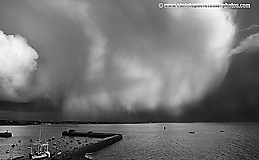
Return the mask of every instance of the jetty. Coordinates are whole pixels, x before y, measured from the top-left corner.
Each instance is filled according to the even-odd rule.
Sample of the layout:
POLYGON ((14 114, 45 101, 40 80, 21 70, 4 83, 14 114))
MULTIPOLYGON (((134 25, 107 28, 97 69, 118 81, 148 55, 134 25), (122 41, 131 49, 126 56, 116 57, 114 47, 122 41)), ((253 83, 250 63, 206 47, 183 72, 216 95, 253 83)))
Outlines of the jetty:
POLYGON ((102 139, 97 142, 88 144, 84 144, 82 147, 74 149, 75 150, 65 152, 55 156, 51 157, 50 160, 58 160, 75 159, 84 158, 86 154, 96 152, 119 141, 122 139, 122 134, 108 133, 96 133, 91 131, 87 132, 78 132, 72 129, 68 130, 70 131, 64 131, 62 132, 62 136, 79 137, 85 137, 98 138, 102 139))
POLYGON ((65 152, 51 158, 49 159, 52 160, 58 160, 75 159, 84 158, 86 154, 96 152, 102 149, 119 141, 122 139, 122 135, 113 135, 115 136, 105 138, 105 139, 98 141, 100 142, 92 143, 87 145, 83 145, 82 147, 75 149, 74 150, 65 152))
POLYGON ((68 130, 70 131, 64 131, 62 132, 62 136, 78 137, 84 137, 99 138, 104 138, 111 137, 116 135, 120 135, 122 134, 108 133, 97 133, 92 131, 86 132, 78 132, 73 129, 68 130))
MULTIPOLYGON (((72 129, 68 130, 70 131, 63 131, 62 134, 63 138, 64 136, 77 137, 85 137, 98 138, 98 141, 89 143, 83 144, 80 146, 76 147, 72 150, 61 152, 59 154, 53 155, 49 158, 44 159, 47 160, 59 160, 84 159, 88 159, 88 158, 84 156, 98 151, 119 141, 123 138, 122 135, 123 134, 107 133, 98 133, 90 131, 88 132, 78 132, 72 129)), ((28 160, 28 157, 20 157, 16 159, 19 160, 28 160)))

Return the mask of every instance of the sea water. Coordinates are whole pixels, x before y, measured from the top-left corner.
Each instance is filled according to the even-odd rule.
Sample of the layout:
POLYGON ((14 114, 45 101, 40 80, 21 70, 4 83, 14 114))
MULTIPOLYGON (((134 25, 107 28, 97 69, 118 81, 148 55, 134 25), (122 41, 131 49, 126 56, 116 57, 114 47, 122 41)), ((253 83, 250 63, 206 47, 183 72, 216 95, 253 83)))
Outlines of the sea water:
MULTIPOLYGON (((38 139, 40 130, 41 132, 41 140, 49 140, 49 146, 52 153, 57 151, 53 147, 54 142, 61 141, 61 145, 58 150, 71 150, 78 146, 78 141, 87 141, 87 138, 68 138, 70 137, 61 138, 61 132, 71 128, 81 131, 107 132, 116 133, 120 133, 124 136, 122 140, 93 154, 94 159, 103 160, 155 160, 164 159, 168 160, 177 159, 233 159, 259 159, 259 123, 150 123, 146 124, 100 124, 78 125, 46 125, 24 126, 0 126, 0 131, 5 131, 7 129, 13 133, 13 138, 0 138, 0 159, 7 159, 10 155, 5 151, 11 148, 12 143, 16 145, 13 151, 13 155, 28 155, 30 151, 29 147, 31 143, 30 138, 34 141, 38 139), (191 130, 195 133, 190 133, 191 130)), ((95 141, 95 139, 90 139, 90 141, 95 141)))

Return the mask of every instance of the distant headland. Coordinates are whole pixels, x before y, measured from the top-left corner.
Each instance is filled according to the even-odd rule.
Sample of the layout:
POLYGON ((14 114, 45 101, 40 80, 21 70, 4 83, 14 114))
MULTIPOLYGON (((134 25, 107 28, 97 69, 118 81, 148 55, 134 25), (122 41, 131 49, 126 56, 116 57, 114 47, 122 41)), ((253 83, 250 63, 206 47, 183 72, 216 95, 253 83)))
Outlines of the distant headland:
POLYGON ((133 124, 150 123, 155 123, 153 122, 103 122, 87 121, 75 121, 71 120, 59 121, 49 120, 45 121, 37 120, 2 120, 4 119, 0 120, 0 125, 43 125, 60 124, 133 124))

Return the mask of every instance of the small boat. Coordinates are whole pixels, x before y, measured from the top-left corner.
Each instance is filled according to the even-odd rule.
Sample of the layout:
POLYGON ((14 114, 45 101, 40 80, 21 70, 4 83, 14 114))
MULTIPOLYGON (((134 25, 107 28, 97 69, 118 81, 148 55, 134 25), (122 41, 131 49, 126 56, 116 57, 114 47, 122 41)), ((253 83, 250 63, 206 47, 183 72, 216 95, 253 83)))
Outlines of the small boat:
POLYGON ((50 158, 50 152, 48 150, 48 144, 46 143, 35 143, 34 146, 31 147, 31 152, 29 156, 31 160, 35 160, 39 159, 50 158))
POLYGON ((40 138, 41 134, 41 130, 40 129, 39 140, 30 147, 31 151, 31 153, 29 155, 30 159, 33 160, 41 159, 50 158, 50 154, 51 155, 49 151, 48 152, 48 148, 49 144, 47 142, 43 143, 41 142, 40 138))
POLYGON ((86 153, 85 156, 85 158, 87 158, 91 160, 93 159, 92 153, 86 153))
POLYGON ((193 131, 189 131, 189 134, 195 134, 195 132, 193 131))
POLYGON ((2 137, 7 138, 12 137, 12 133, 7 130, 6 132, 2 132, 0 133, 0 137, 2 137))

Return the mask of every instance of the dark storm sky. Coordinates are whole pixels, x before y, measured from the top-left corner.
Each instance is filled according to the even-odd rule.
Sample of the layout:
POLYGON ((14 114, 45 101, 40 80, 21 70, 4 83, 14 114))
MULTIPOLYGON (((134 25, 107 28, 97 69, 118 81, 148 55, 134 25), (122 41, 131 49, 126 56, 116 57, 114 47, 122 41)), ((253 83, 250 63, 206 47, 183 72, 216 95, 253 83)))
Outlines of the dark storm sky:
MULTIPOLYGON (((200 20, 205 26, 199 26, 199 22, 187 22, 194 18, 199 18, 200 14, 189 19, 179 20, 177 12, 172 12, 174 17, 172 23, 178 23, 172 31, 168 19, 172 15, 167 15, 164 10, 159 10, 155 3, 134 2, 130 3, 125 1, 89 2, 87 10, 88 16, 83 21, 81 15, 85 10, 81 8, 82 4, 73 3, 63 4, 47 2, 35 2, 14 0, 10 1, 0 1, 0 29, 6 34, 19 34, 28 40, 28 44, 38 52, 37 69, 32 71, 27 89, 17 89, 12 96, 6 96, 4 87, 13 84, 4 81, 0 73, 0 119, 70 119, 108 121, 259 121, 259 50, 254 49, 247 52, 232 55, 227 59, 210 61, 212 59, 198 60, 188 52, 200 53, 211 48, 199 48, 204 45, 196 39, 200 38, 208 42, 210 37, 207 32, 203 34, 192 34, 194 27, 196 32, 200 27, 213 31, 207 28, 206 21, 200 20), (183 54, 191 60, 188 67, 176 59, 183 54), (171 50, 179 53, 171 55, 167 52, 171 50), (159 56, 148 52, 161 52, 159 56), (217 82, 217 87, 208 87, 217 82), (173 39, 167 32, 173 33, 173 39), (134 89, 143 86, 144 89, 134 89), (155 107, 145 107, 153 104, 155 107), (173 73, 169 72, 173 67, 173 73), (182 107, 170 107, 180 105, 182 107), (100 57, 104 57, 102 62, 100 57)), ((259 2, 250 0, 251 9, 238 9, 234 19, 236 31, 232 45, 232 49, 249 36, 259 32, 259 18, 258 14, 259 2), (250 29, 245 29, 253 25, 250 29)), ((213 22, 208 21, 212 25, 219 25, 213 22)), ((258 42, 254 45, 259 46, 258 42)), ((221 32, 215 28, 215 31, 221 32)))
MULTIPOLYGON (((220 86, 217 91, 207 96, 203 101, 201 106, 198 111, 193 110, 188 114, 206 115, 204 118, 205 120, 234 121, 257 121, 259 120, 258 116, 259 110, 258 106, 259 102, 259 66, 258 62, 259 56, 259 52, 255 50, 249 53, 245 53, 232 56, 230 66, 227 74, 224 80, 220 86)), ((259 28, 254 27, 248 30, 240 31, 241 30, 247 28, 252 25, 258 25, 259 23, 258 11, 259 4, 258 1, 249 1, 251 4, 251 9, 242 10, 238 10, 237 15, 235 21, 239 29, 236 38, 236 43, 243 39, 249 35, 259 33, 259 28)))

